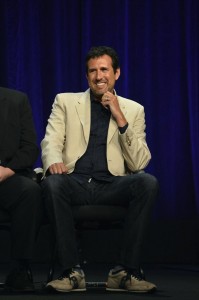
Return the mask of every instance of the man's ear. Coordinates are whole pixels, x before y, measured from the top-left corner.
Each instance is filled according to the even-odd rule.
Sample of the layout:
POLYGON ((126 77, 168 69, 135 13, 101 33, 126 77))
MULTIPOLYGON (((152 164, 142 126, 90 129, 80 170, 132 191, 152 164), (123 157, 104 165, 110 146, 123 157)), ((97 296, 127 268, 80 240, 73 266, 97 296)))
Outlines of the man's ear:
POLYGON ((119 67, 116 71, 115 76, 115 80, 119 80, 118 79, 120 75, 120 69, 119 67))

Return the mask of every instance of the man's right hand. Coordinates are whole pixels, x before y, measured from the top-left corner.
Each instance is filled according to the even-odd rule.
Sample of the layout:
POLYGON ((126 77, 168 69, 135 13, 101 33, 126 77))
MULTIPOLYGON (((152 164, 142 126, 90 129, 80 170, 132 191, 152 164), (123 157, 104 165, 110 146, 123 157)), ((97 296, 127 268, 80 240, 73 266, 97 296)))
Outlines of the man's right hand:
POLYGON ((0 182, 2 182, 8 178, 14 175, 15 173, 14 171, 9 168, 1 166, 0 167, 0 182))
POLYGON ((68 170, 64 164, 65 163, 61 162, 59 163, 55 163, 50 166, 48 170, 50 173, 51 174, 64 174, 68 172, 68 170))

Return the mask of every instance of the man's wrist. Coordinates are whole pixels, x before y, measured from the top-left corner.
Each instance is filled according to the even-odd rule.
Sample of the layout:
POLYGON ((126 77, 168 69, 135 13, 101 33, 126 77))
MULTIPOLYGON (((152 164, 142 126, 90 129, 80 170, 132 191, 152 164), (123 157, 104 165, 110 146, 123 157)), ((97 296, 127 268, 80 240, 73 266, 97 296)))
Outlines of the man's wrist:
POLYGON ((128 122, 123 126, 122 127, 118 126, 118 128, 120 132, 120 134, 126 133, 125 132, 128 127, 128 122))

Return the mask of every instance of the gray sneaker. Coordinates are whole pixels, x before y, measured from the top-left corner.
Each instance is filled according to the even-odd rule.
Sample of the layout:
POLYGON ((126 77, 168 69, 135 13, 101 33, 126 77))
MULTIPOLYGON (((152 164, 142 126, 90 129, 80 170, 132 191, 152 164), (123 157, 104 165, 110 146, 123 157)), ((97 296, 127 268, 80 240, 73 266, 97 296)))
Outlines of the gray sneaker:
POLYGON ((145 281, 142 277, 137 274, 128 274, 126 270, 122 270, 114 273, 112 269, 109 273, 108 278, 106 291, 119 291, 128 292, 145 293, 154 292, 157 288, 155 284, 145 281))
POLYGON ((83 271, 79 272, 75 271, 72 270, 68 275, 63 275, 59 278, 55 280, 49 282, 46 286, 47 290, 48 288, 52 288, 55 290, 59 292, 73 292, 77 291, 78 292, 82 291, 86 291, 86 285, 84 273, 83 271))

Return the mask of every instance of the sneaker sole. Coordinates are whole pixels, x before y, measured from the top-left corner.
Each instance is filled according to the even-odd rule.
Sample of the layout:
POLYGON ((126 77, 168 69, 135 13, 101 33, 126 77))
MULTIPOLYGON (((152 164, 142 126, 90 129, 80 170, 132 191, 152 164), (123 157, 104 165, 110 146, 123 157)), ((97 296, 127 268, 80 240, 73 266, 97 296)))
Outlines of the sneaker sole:
POLYGON ((132 290, 122 289, 110 288, 106 288, 106 291, 117 292, 122 292, 137 293, 152 293, 156 291, 156 288, 153 288, 149 290, 143 290, 145 291, 141 290, 132 290))
POLYGON ((72 292, 82 292, 86 291, 86 288, 82 289, 75 289, 67 290, 57 289, 53 289, 59 292, 65 293, 72 292))
POLYGON ((64 289, 59 289, 52 287, 54 286, 49 285, 48 287, 47 285, 44 289, 49 292, 60 292, 64 293, 73 292, 82 292, 86 291, 86 288, 81 288, 80 290, 80 288, 68 290, 64 289))

